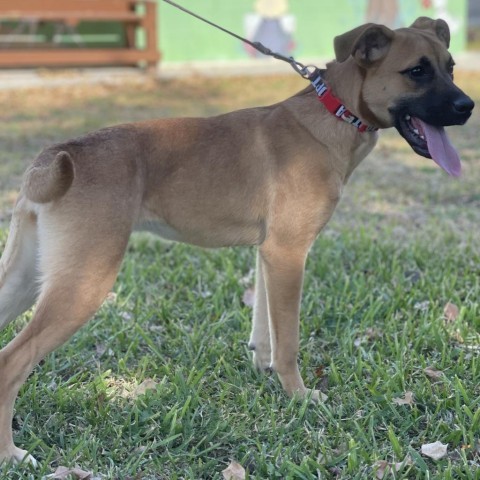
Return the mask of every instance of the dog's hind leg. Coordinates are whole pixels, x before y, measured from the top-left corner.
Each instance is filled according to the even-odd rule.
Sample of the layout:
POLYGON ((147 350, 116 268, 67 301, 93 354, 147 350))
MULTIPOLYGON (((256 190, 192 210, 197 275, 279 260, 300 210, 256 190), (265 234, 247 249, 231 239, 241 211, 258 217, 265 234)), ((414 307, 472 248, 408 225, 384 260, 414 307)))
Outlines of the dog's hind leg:
POLYGON ((263 272, 262 260, 259 252, 257 252, 255 288, 255 300, 254 304, 252 329, 249 342, 249 349, 253 350, 253 361, 255 366, 261 370, 266 370, 270 368, 271 360, 271 348, 269 324, 267 298, 264 275, 263 272))
POLYGON ((17 201, 13 214, 7 241, 0 263, 0 330, 10 322, 33 305, 37 296, 37 268, 36 263, 38 250, 37 219, 30 202, 22 196, 17 201))
POLYGON ((41 211, 39 217, 39 244, 40 258, 39 267, 42 274, 42 284, 38 302, 32 320, 0 353, 0 461, 5 460, 20 461, 24 458, 35 464, 34 459, 25 452, 14 445, 12 431, 12 418, 15 399, 21 386, 37 363, 49 353, 62 344, 88 320, 100 306, 114 283, 127 243, 131 226, 126 223, 122 226, 104 220, 72 218, 66 208, 59 219, 58 208, 52 221, 45 222, 41 211))

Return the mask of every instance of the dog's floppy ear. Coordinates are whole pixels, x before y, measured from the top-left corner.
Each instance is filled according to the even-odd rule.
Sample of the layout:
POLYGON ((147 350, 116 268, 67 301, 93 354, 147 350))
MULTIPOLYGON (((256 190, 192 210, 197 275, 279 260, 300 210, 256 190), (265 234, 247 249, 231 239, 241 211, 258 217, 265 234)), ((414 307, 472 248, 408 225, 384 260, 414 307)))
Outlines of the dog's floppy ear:
POLYGON ((444 20, 440 19, 435 20, 427 17, 419 17, 409 28, 417 28, 421 29, 430 30, 434 32, 440 40, 444 43, 448 49, 450 45, 450 32, 448 24, 444 20))
POLYGON ((353 29, 339 36, 335 37, 334 42, 335 55, 338 62, 342 62, 348 59, 351 54, 361 66, 367 67, 373 63, 383 58, 387 53, 390 47, 391 42, 394 36, 394 32, 385 26, 371 23, 353 29))

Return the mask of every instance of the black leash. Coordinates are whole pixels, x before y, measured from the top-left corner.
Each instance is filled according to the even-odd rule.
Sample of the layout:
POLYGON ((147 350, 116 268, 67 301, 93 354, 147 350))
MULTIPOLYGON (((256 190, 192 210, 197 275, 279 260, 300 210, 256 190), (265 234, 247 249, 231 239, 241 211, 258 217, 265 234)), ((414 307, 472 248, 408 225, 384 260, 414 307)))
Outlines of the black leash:
POLYGON ((259 42, 253 42, 234 33, 214 23, 176 3, 171 0, 164 0, 165 2, 186 13, 220 30, 228 34, 249 45, 264 55, 271 56, 276 59, 284 61, 290 64, 294 70, 304 78, 309 80, 311 76, 317 69, 316 67, 309 65, 306 66, 296 60, 292 57, 287 57, 278 53, 274 52, 259 42))

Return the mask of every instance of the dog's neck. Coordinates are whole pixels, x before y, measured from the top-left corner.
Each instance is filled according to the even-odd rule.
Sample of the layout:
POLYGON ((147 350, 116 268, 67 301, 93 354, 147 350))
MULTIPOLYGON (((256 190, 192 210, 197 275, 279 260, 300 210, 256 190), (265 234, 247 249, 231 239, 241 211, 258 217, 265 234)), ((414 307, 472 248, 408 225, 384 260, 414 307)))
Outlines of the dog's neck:
POLYGON ((377 127, 369 125, 346 107, 342 100, 335 96, 332 89, 328 84, 324 78, 324 72, 317 69, 309 78, 314 88, 321 103, 325 106, 328 111, 340 120, 344 121, 357 129, 360 133, 375 131, 379 129, 377 127))
POLYGON ((382 123, 374 115, 363 100, 362 91, 364 76, 359 68, 352 59, 341 63, 335 61, 327 64, 327 69, 322 71, 322 75, 328 85, 331 89, 333 93, 352 114, 359 118, 363 123, 369 126, 369 131, 383 127, 382 123))

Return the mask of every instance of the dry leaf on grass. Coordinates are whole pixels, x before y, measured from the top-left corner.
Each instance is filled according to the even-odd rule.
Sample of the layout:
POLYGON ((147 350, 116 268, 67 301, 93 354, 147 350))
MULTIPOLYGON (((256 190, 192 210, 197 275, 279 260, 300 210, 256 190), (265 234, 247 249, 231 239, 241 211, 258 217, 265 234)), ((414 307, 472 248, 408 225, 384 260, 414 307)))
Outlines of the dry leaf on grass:
POLYGON ((237 462, 233 460, 232 460, 228 466, 227 468, 222 471, 223 478, 226 480, 244 480, 246 475, 245 469, 237 462))
POLYGON ((377 461, 374 466, 376 467, 376 478, 382 480, 385 476, 392 472, 398 472, 406 465, 411 465, 412 463, 411 459, 408 456, 403 462, 393 463, 388 462, 383 460, 381 461, 377 461))
POLYGON ((324 365, 319 365, 315 370, 314 374, 316 378, 322 379, 325 375, 325 369, 324 365))
POLYGON ((43 479, 60 480, 66 480, 72 477, 79 480, 94 480, 93 473, 85 471, 77 467, 73 468, 68 468, 63 466, 59 466, 53 474, 48 475, 43 479))
POLYGON ((255 291, 254 287, 250 287, 245 290, 243 296, 242 295, 242 300, 245 305, 249 307, 253 307, 255 302, 255 291))
POLYGON ((369 327, 360 335, 353 342, 355 347, 359 347, 363 344, 371 342, 383 336, 383 332, 377 329, 369 327))
POLYGON ((413 405, 414 401, 413 400, 413 392, 407 391, 409 392, 405 392, 405 394, 404 398, 395 398, 391 401, 395 404, 400 405, 413 405))
POLYGON ((459 310, 458 306, 450 302, 449 302, 445 305, 444 309, 443 314, 444 312, 444 318, 447 323, 451 323, 455 321, 458 318, 459 314, 459 310))
POLYGON ((432 367, 427 367, 422 371, 430 378, 436 380, 441 379, 443 376, 443 372, 435 369, 432 367))
POLYGON ((133 393, 133 398, 136 398, 140 396, 140 395, 144 395, 148 390, 153 390, 157 388, 158 383, 156 382, 152 379, 145 379, 141 384, 137 386, 133 393))
POLYGON ((429 457, 435 460, 438 460, 446 456, 447 452, 448 444, 443 444, 438 441, 428 444, 421 445, 421 453, 425 456, 429 457))

